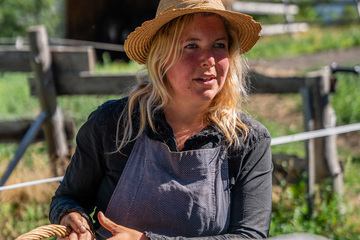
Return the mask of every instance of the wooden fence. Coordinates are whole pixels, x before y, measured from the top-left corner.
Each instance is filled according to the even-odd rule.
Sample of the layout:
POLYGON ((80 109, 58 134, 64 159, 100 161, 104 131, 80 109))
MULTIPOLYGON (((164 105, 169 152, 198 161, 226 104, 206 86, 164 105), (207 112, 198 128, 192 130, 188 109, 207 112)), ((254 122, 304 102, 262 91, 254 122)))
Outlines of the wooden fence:
MULTIPOLYGON (((67 140, 74 137, 75 131, 71 122, 65 122, 57 103, 57 95, 103 94, 114 94, 125 93, 137 82, 136 75, 95 75, 93 71, 95 63, 94 50, 90 47, 73 47, 49 46, 46 31, 43 26, 35 26, 28 30, 30 46, 19 49, 11 46, 0 46, 0 72, 7 71, 35 72, 35 77, 29 80, 32 94, 37 95, 41 105, 41 112, 38 118, 33 122, 25 121, 0 122, 0 142, 20 142, 19 148, 1 179, 0 186, 4 185, 7 179, 21 158, 26 149, 35 139, 40 140, 44 138, 48 145, 48 152, 51 162, 54 175, 58 175, 56 168, 57 160, 70 157, 67 140)), ((326 68, 321 71, 309 74, 305 77, 274 78, 255 72, 250 72, 248 77, 252 87, 251 93, 293 93, 302 95, 304 107, 305 131, 328 128, 335 125, 335 115, 329 103, 329 94, 334 87, 330 77, 330 70, 326 68)), ((307 156, 309 179, 309 187, 310 201, 314 195, 314 188, 315 182, 319 182, 330 176, 334 179, 334 191, 342 192, 342 173, 337 156, 335 135, 306 141, 307 156)))
POLYGON ((285 23, 269 24, 262 25, 261 35, 272 35, 289 33, 290 34, 298 32, 304 32, 308 30, 308 23, 298 23, 294 22, 294 16, 299 13, 299 9, 298 5, 289 3, 289 0, 282 0, 282 3, 262 2, 240 1, 234 1, 231 8, 234 11, 252 15, 283 15, 285 19, 285 23))
MULTIPOLYGON (((258 2, 238 0, 233 2, 230 8, 231 10, 247 14, 254 15, 280 15, 284 16, 284 23, 268 24, 263 24, 262 35, 267 35, 284 34, 289 33, 290 35, 297 32, 305 32, 308 30, 310 22, 301 20, 305 22, 296 22, 295 17, 300 11, 300 7, 306 6, 322 8, 327 8, 336 6, 338 7, 342 7, 347 5, 355 8, 358 14, 357 22, 360 18, 360 0, 350 0, 328 1, 324 0, 318 1, 303 1, 283 0, 275 2, 276 1, 266 1, 258 2)), ((343 20, 338 19, 333 21, 333 23, 341 23, 343 20)), ((352 19, 353 22, 356 19, 352 19)))

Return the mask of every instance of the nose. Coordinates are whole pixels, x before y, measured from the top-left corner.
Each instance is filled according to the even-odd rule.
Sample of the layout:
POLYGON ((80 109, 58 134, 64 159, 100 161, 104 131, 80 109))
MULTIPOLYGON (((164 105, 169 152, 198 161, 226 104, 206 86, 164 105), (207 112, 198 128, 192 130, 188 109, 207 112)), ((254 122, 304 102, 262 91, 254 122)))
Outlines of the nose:
POLYGON ((201 65, 202 67, 206 68, 210 68, 214 66, 215 64, 215 58, 212 52, 210 51, 205 51, 202 58, 201 65))

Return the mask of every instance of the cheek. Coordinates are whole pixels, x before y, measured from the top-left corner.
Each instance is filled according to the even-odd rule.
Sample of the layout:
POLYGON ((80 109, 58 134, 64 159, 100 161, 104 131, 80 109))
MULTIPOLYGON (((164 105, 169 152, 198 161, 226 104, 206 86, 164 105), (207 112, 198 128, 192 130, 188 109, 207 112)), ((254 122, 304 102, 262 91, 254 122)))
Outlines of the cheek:
POLYGON ((195 55, 186 55, 188 56, 184 56, 178 63, 179 68, 182 73, 190 72, 191 71, 199 65, 199 61, 197 56, 195 55))
POLYGON ((191 74, 194 70, 195 65, 196 66, 195 62, 193 58, 184 58, 174 63, 174 65, 169 70, 166 74, 167 77, 175 79, 188 79, 191 74))
POLYGON ((224 76, 222 77, 226 77, 227 74, 229 69, 229 59, 227 56, 226 58, 222 58, 219 62, 218 60, 217 66, 218 64, 218 70, 221 74, 222 75, 224 76))

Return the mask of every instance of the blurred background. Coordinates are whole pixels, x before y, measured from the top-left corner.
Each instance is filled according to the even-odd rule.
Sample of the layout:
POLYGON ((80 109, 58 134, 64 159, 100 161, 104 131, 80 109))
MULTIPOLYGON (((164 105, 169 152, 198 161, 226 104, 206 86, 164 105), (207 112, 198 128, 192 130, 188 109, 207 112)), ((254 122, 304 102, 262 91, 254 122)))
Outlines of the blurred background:
MULTIPOLYGON (((331 73, 331 78, 336 84, 330 95, 330 103, 336 113, 336 126, 360 123, 360 81, 359 74, 360 58, 360 1, 343 0, 331 1, 294 0, 272 1, 249 1, 223 0, 227 9, 248 14, 263 25, 262 36, 257 45, 244 56, 250 70, 272 78, 304 77, 313 72, 337 66, 347 70, 346 72, 331 73)), ((17 49, 22 49, 28 45, 27 29, 32 25, 45 25, 51 46, 93 46, 96 56, 95 74, 134 74, 143 68, 129 60, 121 49, 126 36, 144 21, 154 17, 158 1, 140 0, 26 0, 0 0, 0 59, 4 61, 12 56, 4 56, 1 47, 13 46, 17 49)), ((336 142, 337 153, 343 176, 343 195, 334 194, 331 177, 317 184, 312 209, 309 209, 306 163, 307 155, 304 141, 272 146, 275 166, 273 198, 274 202, 270 236, 274 236, 297 232, 305 232, 325 236, 332 239, 360 240, 360 131, 354 131, 338 135, 336 142)), ((49 224, 47 217, 51 198, 58 184, 57 182, 10 190, 0 191, 0 239, 13 239, 21 234, 39 226, 49 224)), ((304 132, 304 109, 302 96, 298 93, 252 93, 244 106, 244 110, 267 127, 274 138, 304 132)), ((17 72, 2 70, 0 74, 0 122, 10 122, 25 119, 32 121, 41 111, 38 98, 31 94, 28 79, 34 77, 33 72, 17 72)), ((50 168, 46 142, 37 141, 29 146, 17 167, 11 175, 6 185, 54 177, 50 168)), ((76 131, 86 120, 88 115, 106 100, 123 97, 115 94, 97 95, 58 96, 57 101, 63 112, 65 119, 74 122, 76 131)), ((15 141, 0 139, 0 178, 17 150, 19 143, 15 141)), ((75 144, 73 139, 69 139, 68 144, 73 151, 75 144)))

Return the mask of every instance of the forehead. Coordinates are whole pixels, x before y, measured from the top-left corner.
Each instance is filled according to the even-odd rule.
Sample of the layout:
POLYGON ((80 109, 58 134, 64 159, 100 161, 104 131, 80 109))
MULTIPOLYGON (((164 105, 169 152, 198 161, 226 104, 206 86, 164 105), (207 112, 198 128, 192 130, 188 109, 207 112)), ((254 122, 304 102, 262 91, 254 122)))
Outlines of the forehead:
POLYGON ((186 23, 182 33, 182 38, 194 35, 204 35, 204 34, 208 36, 211 35, 225 35, 222 37, 227 37, 227 32, 225 26, 225 25, 222 19, 219 15, 210 13, 196 13, 190 18, 188 23, 186 23))

